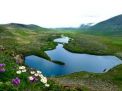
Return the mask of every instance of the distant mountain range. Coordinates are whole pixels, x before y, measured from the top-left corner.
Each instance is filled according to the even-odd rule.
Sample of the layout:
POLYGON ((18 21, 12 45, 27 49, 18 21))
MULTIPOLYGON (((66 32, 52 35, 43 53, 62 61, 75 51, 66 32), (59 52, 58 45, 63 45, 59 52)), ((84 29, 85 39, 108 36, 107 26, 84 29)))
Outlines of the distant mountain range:
MULTIPOLYGON (((109 19, 96 24, 97 25, 93 25, 93 23, 84 24, 80 24, 82 25, 78 28, 68 27, 70 28, 56 28, 53 30, 67 31, 65 30, 72 31, 85 31, 85 33, 95 34, 104 35, 122 35, 122 15, 118 15, 118 16, 113 17, 109 19)), ((11 29, 26 30, 37 30, 48 31, 52 29, 43 28, 37 25, 31 24, 28 25, 24 24, 14 23, 11 23, 7 24, 1 24, 0 27, 0 32, 6 29, 13 30, 11 29)))
POLYGON ((87 24, 81 24, 79 28, 82 29, 87 29, 91 27, 92 25, 93 27, 93 23, 89 23, 87 24))
POLYGON ((98 23, 94 25, 93 23, 84 24, 80 24, 82 25, 78 28, 58 28, 61 30, 66 30, 64 31, 68 30, 77 31, 81 31, 87 33, 101 35, 122 35, 122 14, 117 16, 116 16, 106 20, 98 23))
POLYGON ((92 26, 93 26, 93 23, 89 23, 87 24, 81 24, 80 27, 65 27, 57 28, 53 28, 54 30, 65 31, 84 31, 88 29, 92 26))
POLYGON ((101 22, 89 28, 91 29, 87 32, 89 32, 95 34, 99 34, 112 35, 122 35, 122 15, 118 15, 118 16, 113 17, 107 20, 101 22))
POLYGON ((13 23, 10 23, 5 25, 6 26, 18 28, 25 28, 32 29, 39 28, 41 27, 33 24, 26 25, 26 24, 13 23))

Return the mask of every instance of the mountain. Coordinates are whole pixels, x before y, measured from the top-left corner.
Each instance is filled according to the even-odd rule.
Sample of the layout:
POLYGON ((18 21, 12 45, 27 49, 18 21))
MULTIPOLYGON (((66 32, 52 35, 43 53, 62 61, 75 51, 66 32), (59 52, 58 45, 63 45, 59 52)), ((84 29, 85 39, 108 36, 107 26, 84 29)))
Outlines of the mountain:
MULTIPOLYGON (((32 24, 27 25, 25 24, 14 23, 10 23, 8 24, 0 24, 0 39, 11 38, 12 39, 16 37, 22 37, 23 35, 23 38, 27 37, 28 38, 27 36, 31 36, 32 35, 33 36, 37 33, 41 33, 48 32, 46 33, 51 32, 53 31, 50 29, 45 28, 32 24)), ((24 38, 23 40, 24 42, 24 38)))
POLYGON ((90 28, 93 24, 94 23, 90 23, 86 24, 81 24, 79 28, 82 29, 86 29, 90 28))
POLYGON ((7 29, 11 29, 24 30, 45 30, 43 31, 47 30, 48 30, 48 29, 40 27, 40 26, 32 24, 27 24, 29 25, 26 24, 14 23, 11 23, 7 24, 2 24, 0 25, 3 29, 3 27, 7 29))
POLYGON ((22 28, 26 28, 31 29, 39 28, 41 27, 33 24, 26 25, 26 24, 13 23, 9 23, 11 24, 8 24, 8 26, 18 27, 22 28))
POLYGON ((89 28, 91 29, 88 31, 89 33, 98 34, 111 35, 122 35, 122 14, 117 16, 116 16, 109 19, 101 22, 89 28))

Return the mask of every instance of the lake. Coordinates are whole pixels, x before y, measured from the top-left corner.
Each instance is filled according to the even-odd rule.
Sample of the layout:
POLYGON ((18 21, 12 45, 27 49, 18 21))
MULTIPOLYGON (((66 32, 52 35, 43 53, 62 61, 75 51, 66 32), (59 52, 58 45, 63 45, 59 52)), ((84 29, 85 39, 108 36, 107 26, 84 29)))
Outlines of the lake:
POLYGON ((63 45, 64 43, 68 43, 70 38, 66 37, 62 37, 62 38, 55 39, 54 42, 58 42, 58 44, 55 49, 47 51, 44 52, 51 58, 51 60, 61 61, 60 62, 66 63, 63 65, 56 64, 43 58, 33 55, 32 55, 25 57, 25 62, 29 67, 34 68, 38 70, 41 70, 44 75, 49 76, 57 76, 69 74, 76 72, 84 71, 88 72, 99 73, 103 73, 108 71, 114 67, 120 64, 122 64, 122 61, 118 58, 114 56, 100 56, 96 55, 84 54, 74 53, 70 52, 63 48, 63 45), (59 44, 62 43, 63 43, 63 44, 59 44))

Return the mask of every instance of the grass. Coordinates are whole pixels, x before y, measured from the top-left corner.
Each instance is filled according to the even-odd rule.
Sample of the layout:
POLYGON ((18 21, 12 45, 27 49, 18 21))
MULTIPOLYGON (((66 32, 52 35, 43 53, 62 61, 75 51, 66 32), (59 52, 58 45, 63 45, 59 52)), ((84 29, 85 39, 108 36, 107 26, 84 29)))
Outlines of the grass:
POLYGON ((113 55, 122 57, 120 56, 122 55, 117 55, 117 53, 121 53, 122 51, 122 36, 117 37, 109 36, 99 36, 91 35, 81 34, 77 33, 77 37, 76 34, 69 34, 70 37, 74 39, 72 40, 67 44, 64 46, 64 48, 70 51, 80 53, 85 53, 99 55, 113 55))
POLYGON ((0 91, 29 91, 27 90, 34 91, 58 91, 56 90, 62 91, 68 91, 68 89, 66 89, 58 84, 55 84, 55 82, 51 80, 48 80, 50 87, 48 88, 45 87, 44 84, 43 84, 39 82, 32 84, 29 83, 27 79, 29 75, 29 73, 24 73, 20 75, 16 75, 17 67, 20 65, 16 64, 14 57, 12 55, 13 51, 16 54, 23 54, 24 56, 31 55, 35 55, 43 57, 47 59, 50 59, 46 54, 44 51, 46 50, 55 48, 56 44, 56 43, 53 42, 54 37, 55 38, 60 36, 59 35, 58 33, 46 32, 41 32, 37 31, 37 32, 32 31, 28 31, 24 30, 20 32, 19 30, 3 30, 5 31, 1 31, 0 36, 0 45, 4 47, 5 49, 6 50, 1 50, 0 48, 0 63, 4 63, 6 64, 5 69, 7 70, 3 73, 0 73, 0 91), (12 79, 16 77, 19 77, 21 80, 21 84, 17 87, 12 85, 11 82, 12 79), (60 90, 59 89, 60 87, 60 90))
POLYGON ((27 78, 28 78, 30 74, 28 72, 24 73, 23 73, 20 75, 18 75, 16 74, 17 68, 19 65, 17 65, 14 59, 9 55, 8 55, 4 52, 0 52, 0 63, 4 63, 6 64, 5 69, 7 70, 3 73, 0 73, 0 91, 29 91, 27 90, 34 91, 49 91, 49 89, 53 91, 57 91, 58 88, 62 88, 61 89, 60 91, 63 91, 64 88, 54 83, 53 81, 49 80, 48 81, 48 82, 51 86, 48 88, 45 87, 44 84, 40 83, 42 82, 37 82, 32 84, 29 82, 27 78), (19 86, 15 86, 11 84, 11 80, 16 77, 19 77, 21 80, 21 84, 19 86))
POLYGON ((23 30, 13 29, 14 28, 7 30, 8 29, 4 29, 4 30, 0 32, 0 45, 4 47, 5 49, 6 50, 1 50, 0 48, 0 63, 5 63, 6 65, 5 69, 7 70, 3 73, 0 73, 0 91, 28 91, 26 90, 34 91, 69 91, 70 88, 65 88, 59 84, 57 84, 52 80, 49 79, 48 81, 51 87, 47 88, 42 84, 39 82, 38 82, 34 84, 30 84, 27 79, 29 75, 29 73, 23 73, 22 75, 18 75, 16 74, 17 68, 20 65, 16 64, 15 60, 12 55, 13 53, 18 54, 22 54, 23 56, 32 55, 36 55, 47 59, 50 60, 50 59, 44 51, 50 49, 54 49, 57 44, 53 42, 53 40, 61 35, 61 33, 49 31, 50 32, 40 31, 35 31, 23 30), (12 79, 16 77, 19 77, 21 80, 21 84, 17 87, 12 85, 11 82, 12 79), (60 87, 60 90, 59 89, 60 87))
POLYGON ((7 31, 7 30, 1 33, 0 34, 1 35, 0 38, 1 36, 0 41, 1 41, 0 45, 4 46, 9 52, 15 51, 13 52, 17 53, 20 53, 26 56, 28 55, 32 55, 36 54, 35 55, 43 57, 50 60, 50 58, 45 54, 47 53, 43 52, 49 48, 51 49, 55 48, 56 45, 57 44, 53 42, 53 39, 59 36, 58 35, 58 34, 53 33, 37 32, 26 30, 21 30, 21 33, 20 30, 11 30, 7 31))
POLYGON ((10 83, 11 79, 17 76, 16 73, 16 69, 19 65, 16 64, 14 58, 11 56, 13 52, 16 54, 23 54, 24 56, 31 55, 36 55, 47 59, 50 60, 50 59, 44 51, 54 49, 57 44, 53 42, 53 40, 63 34, 72 38, 70 42, 67 44, 65 44, 64 48, 72 52, 82 53, 86 53, 100 55, 114 55, 119 57, 122 58, 122 36, 101 36, 84 34, 79 31, 76 32, 72 31, 55 31, 57 30, 51 31, 35 31, 23 29, 13 29, 13 28, 8 30, 2 28, 2 32, 0 29, 0 45, 1 45, 6 49, 3 51, 0 50, 0 63, 5 63, 6 65, 6 72, 2 74, 0 74, 0 82, 3 82, 2 86, 0 83, 0 91, 9 91, 7 90, 16 91, 21 91, 30 89, 32 91, 58 91, 60 87, 60 91, 76 91, 80 90, 87 91, 91 90, 92 86, 97 85, 96 81, 101 84, 102 82, 107 84, 111 82, 113 87, 114 84, 121 91, 122 89, 122 65, 120 65, 114 68, 110 71, 106 73, 102 74, 98 74, 92 73, 82 72, 74 73, 69 75, 58 77, 54 77, 53 80, 49 77, 49 83, 51 84, 50 88, 46 88, 42 86, 44 85, 39 83, 33 84, 29 84, 26 78, 30 75, 28 73, 20 76, 21 80, 22 78, 22 83, 19 87, 15 87, 10 83), (63 84, 70 84, 65 81, 73 81, 73 86, 66 88, 65 87, 65 86, 60 83, 62 81, 64 81, 63 84), (74 88, 78 81, 85 82, 81 87, 74 88), (90 87, 87 83, 89 82, 90 81, 95 84, 90 87), (57 84, 57 79, 60 81, 57 84))
MULTIPOLYGON (((101 36, 93 35, 75 33, 73 34, 68 34, 68 36, 69 36, 74 40, 72 40, 67 44, 65 44, 64 48, 72 52, 81 53, 85 53, 99 55, 111 55, 119 57, 121 60, 122 58, 122 36, 101 36), (75 35, 77 34, 77 36, 75 35)), ((87 85, 86 83, 90 81, 92 82, 92 86, 94 85, 98 85, 96 84, 98 83, 94 84, 96 80, 97 81, 101 80, 100 83, 106 82, 105 83, 105 84, 109 84, 109 82, 113 84, 114 85, 116 85, 118 90, 121 91, 122 89, 122 75, 121 77, 122 69, 122 65, 119 65, 108 72, 103 74, 99 74, 83 72, 73 73, 75 74, 68 75, 61 77, 55 78, 58 79, 60 80, 58 81, 63 81, 60 79, 69 79, 69 81, 73 79, 76 79, 77 81, 81 81, 81 82, 85 80, 86 81, 85 85, 87 85), (90 80, 87 80, 88 79, 90 80)), ((94 87, 93 89, 100 89, 95 87, 94 87)), ((105 88, 108 86, 103 87, 105 88)))
POLYGON ((122 89, 122 75, 121 77, 122 73, 122 65, 120 65, 116 67, 108 72, 103 74, 93 73, 83 72, 79 72, 68 75, 67 75, 60 77, 55 78, 59 80, 59 81, 65 79, 65 80, 68 79, 69 81, 73 79, 74 84, 76 85, 78 85, 77 83, 75 84, 75 81, 79 81, 79 83, 81 83, 86 86, 89 87, 89 82, 91 82, 90 85, 94 87, 94 89, 98 90, 100 87, 102 87, 102 83, 104 82, 105 87, 104 85, 103 89, 108 87, 110 86, 106 84, 110 84, 114 87, 115 86, 117 87, 115 91, 121 91, 122 89), (99 87, 99 88, 95 88, 95 84, 96 86, 98 83, 99 87), (85 83, 82 82, 86 81, 85 82, 85 83))

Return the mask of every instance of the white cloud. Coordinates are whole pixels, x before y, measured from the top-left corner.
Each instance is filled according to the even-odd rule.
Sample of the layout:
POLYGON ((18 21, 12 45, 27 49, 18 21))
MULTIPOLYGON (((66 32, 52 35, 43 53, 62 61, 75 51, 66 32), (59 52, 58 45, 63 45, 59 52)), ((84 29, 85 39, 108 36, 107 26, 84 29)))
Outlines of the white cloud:
POLYGON ((91 22, 95 23, 106 19, 111 17, 122 13, 122 0, 0 0, 0 23, 6 23, 15 22, 29 24, 31 23, 39 25, 45 27, 76 27, 80 25, 82 23, 87 23, 91 22))

